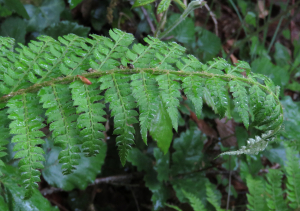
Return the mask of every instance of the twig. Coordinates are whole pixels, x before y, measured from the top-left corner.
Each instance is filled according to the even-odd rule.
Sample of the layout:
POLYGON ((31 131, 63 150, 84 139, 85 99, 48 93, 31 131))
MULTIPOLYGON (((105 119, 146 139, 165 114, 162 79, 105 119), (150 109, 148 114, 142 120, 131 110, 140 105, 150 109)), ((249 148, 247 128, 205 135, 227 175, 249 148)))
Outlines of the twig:
MULTIPOLYGON (((134 172, 136 173, 128 174, 124 175, 112 176, 101 178, 97 178, 94 182, 88 186, 92 186, 100 184, 107 184, 122 183, 122 182, 134 179, 136 179, 143 176, 143 173, 138 172, 134 172)), ((64 191, 64 190, 60 188, 50 187, 51 188, 47 188, 40 190, 41 194, 45 196, 45 195, 52 194, 56 192, 60 192, 64 191)))
POLYGON ((156 29, 155 28, 146 10, 142 5, 141 9, 146 18, 149 25, 154 36, 154 34, 156 29))
POLYGON ((205 6, 205 7, 208 11, 214 23, 215 29, 215 33, 218 37, 218 24, 215 14, 213 13, 208 5, 208 4, 203 5, 205 6))
POLYGON ((227 201, 226 210, 230 209, 229 208, 230 198, 231 184, 232 170, 230 170, 229 179, 229 181, 228 188, 229 186, 228 190, 228 194, 227 201))
POLYGON ((140 211, 139 205, 134 192, 131 187, 130 189, 132 194, 136 205, 138 211, 140 211))

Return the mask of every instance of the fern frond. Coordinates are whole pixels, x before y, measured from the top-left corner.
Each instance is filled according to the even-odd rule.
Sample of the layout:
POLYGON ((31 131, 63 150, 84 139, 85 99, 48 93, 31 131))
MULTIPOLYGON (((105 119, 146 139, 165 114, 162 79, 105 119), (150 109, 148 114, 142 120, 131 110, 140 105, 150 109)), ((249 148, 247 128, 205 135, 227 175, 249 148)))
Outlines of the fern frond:
POLYGON ((201 78, 192 76, 188 76, 190 77, 185 77, 182 81, 182 88, 184 89, 184 93, 188 96, 186 97, 191 100, 195 108, 195 111, 198 118, 200 118, 200 115, 202 110, 203 102, 202 98, 204 90, 203 89, 203 85, 205 84, 205 80, 201 78))
POLYGON ((145 38, 144 37, 144 41, 149 44, 147 45, 149 46, 144 46, 141 44, 134 44, 131 50, 126 51, 126 58, 128 59, 128 63, 132 63, 135 67, 140 68, 156 67, 154 66, 156 65, 151 66, 151 62, 154 60, 157 49, 166 48, 164 43, 157 38, 154 38, 149 36, 145 38))
MULTIPOLYGON (((9 125, 10 121, 8 117, 7 116, 7 110, 6 108, 4 109, 5 104, 0 104, 0 158, 4 157, 7 153, 5 152, 6 150, 6 145, 10 142, 7 140, 10 136, 9 125)), ((0 167, 5 167, 5 165, 3 161, 1 159, 0 161, 0 167)), ((0 176, 4 175, 3 174, 0 169, 0 176)))
MULTIPOLYGON (((269 142, 274 140, 273 133, 274 135, 274 131, 269 131, 265 133, 260 137, 261 136, 255 136, 255 139, 251 138, 250 137, 247 141, 248 146, 241 146, 241 149, 234 151, 224 152, 219 155, 230 155, 249 154, 257 154, 262 151, 267 147, 268 143, 269 142)), ((276 132, 275 133, 276 135, 276 132)))
POLYGON ((137 123, 135 116, 138 116, 138 113, 132 109, 136 108, 136 104, 133 96, 129 82, 131 78, 129 77, 131 76, 123 75, 112 74, 101 77, 99 81, 102 83, 99 90, 103 90, 108 89, 105 93, 105 101, 110 103, 111 116, 114 116, 114 128, 115 126, 114 134, 119 135, 116 140, 118 146, 120 159, 123 166, 125 165, 127 156, 132 144, 134 144, 134 135, 135 131, 132 124, 137 123))
POLYGON ((176 63, 178 60, 183 54, 185 50, 185 48, 181 46, 174 42, 172 42, 167 45, 166 44, 167 49, 163 48, 161 48, 158 50, 160 51, 155 53, 155 57, 157 58, 157 61, 154 60, 154 61, 150 63, 152 64, 155 62, 155 68, 165 69, 170 70, 175 70, 175 68, 172 64, 176 63))
POLYGON ((48 68, 47 64, 44 59, 45 55, 47 59, 47 52, 52 44, 56 42, 52 37, 43 36, 38 38, 44 42, 39 42, 33 41, 27 47, 19 43, 22 49, 16 49, 20 53, 18 56, 18 60, 14 64, 15 68, 14 71, 10 71, 4 74, 4 82, 2 86, 3 93, 5 94, 29 87, 31 85, 37 82, 37 79, 33 71, 39 72, 37 63, 46 69, 48 68))
POLYGON ((194 210, 195 211, 206 211, 206 210, 203 204, 199 198, 198 198, 194 195, 190 193, 189 193, 182 189, 182 191, 186 198, 189 200, 190 204, 194 210))
POLYGON ((252 85, 249 90, 250 98, 250 102, 252 113, 255 115, 262 109, 265 101, 266 93, 261 90, 258 85, 252 85))
POLYGON ((159 91, 157 87, 157 83, 153 77, 152 78, 150 74, 144 72, 140 72, 142 73, 132 75, 131 78, 132 82, 131 83, 133 96, 134 96, 138 104, 139 108, 140 115, 139 118, 141 129, 141 135, 146 145, 147 143, 147 132, 150 127, 151 122, 155 116, 159 108, 159 100, 158 95, 159 97, 159 91))
POLYGON ((224 211, 224 209, 221 209, 220 206, 220 199, 218 199, 216 194, 214 192, 212 188, 210 183, 206 183, 206 189, 207 201, 211 203, 217 211, 224 211))
POLYGON ((106 106, 101 103, 94 103, 101 100, 104 98, 100 95, 99 84, 96 83, 96 79, 90 79, 93 85, 88 85, 84 84, 80 81, 75 81, 69 86, 72 90, 72 98, 76 107, 76 111, 79 115, 77 122, 77 127, 81 130, 80 135, 82 139, 82 150, 87 157, 96 156, 99 152, 104 136, 103 131, 105 131, 105 127, 99 122, 106 122, 106 119, 102 117, 107 113, 102 109, 106 106))
POLYGON ((181 61, 177 61, 176 65, 177 67, 180 71, 191 72, 197 71, 202 69, 202 65, 203 65, 197 58, 192 55, 187 55, 188 58, 184 57, 181 58, 181 59, 184 63, 184 65, 181 61))
POLYGON ((59 68, 62 73, 67 76, 74 76, 82 73, 90 67, 89 63, 89 59, 93 56, 93 52, 99 45, 102 40, 96 38, 100 37, 93 34, 94 40, 86 38, 86 39, 77 36, 73 34, 69 34, 58 38, 61 44, 62 45, 58 45, 51 47, 51 54, 57 58, 57 60, 53 66, 56 66, 56 64, 60 64, 59 68))
POLYGON ((228 108, 228 92, 226 88, 227 84, 226 81, 223 80, 219 78, 213 77, 214 78, 207 79, 206 82, 206 86, 210 92, 211 97, 215 106, 217 110, 217 112, 220 116, 222 118, 224 117, 226 112, 228 108))
POLYGON ((15 40, 12 38, 8 37, 4 37, 0 36, 0 57, 6 57, 6 56, 9 52, 13 51, 14 43, 15 45, 15 40))
POLYGON ((41 89, 38 94, 40 96, 40 100, 43 104, 43 108, 47 108, 46 115, 48 117, 47 122, 50 123, 50 130, 53 131, 52 136, 54 139, 56 145, 60 146, 63 150, 59 154, 59 162, 62 163, 62 170, 63 174, 70 174, 76 169, 75 166, 78 165, 78 159, 80 159, 80 155, 78 154, 80 151, 79 147, 75 145, 78 144, 77 135, 76 122, 77 118, 76 111, 71 98, 71 94, 68 85, 52 85, 41 89))
POLYGON ((247 194, 248 204, 247 203, 247 208, 252 211, 262 211, 266 210, 267 211, 266 204, 266 195, 264 190, 265 188, 263 182, 260 180, 253 179, 250 175, 246 178, 247 182, 247 186, 249 190, 249 194, 247 194))
POLYGON ((175 80, 179 80, 181 79, 177 76, 172 74, 167 74, 163 75, 160 75, 156 77, 156 79, 158 83, 160 91, 160 95, 167 109, 167 111, 169 115, 172 122, 173 127, 177 132, 178 126, 178 112, 177 107, 179 106, 179 102, 178 98, 181 96, 179 91, 180 89, 180 84, 175 80))
MULTIPOLYGON (((125 59, 124 55, 125 53, 128 49, 128 47, 132 42, 134 38, 132 34, 125 33, 118 29, 114 29, 109 31, 110 36, 111 36, 114 41, 114 42, 110 39, 105 37, 93 36, 94 39, 101 39, 102 41, 101 45, 92 52, 97 60, 96 61, 90 60, 90 64, 92 68, 98 71, 110 70, 115 68, 121 64, 119 60, 120 58, 125 59)), ((125 61, 121 63, 124 65, 128 65, 126 61, 125 61)))
POLYGON ((287 198, 290 202, 289 206, 294 209, 300 208, 300 174, 299 159, 297 155, 298 153, 294 150, 288 147, 286 147, 286 155, 287 159, 285 168, 287 173, 287 198))
POLYGON ((40 105, 39 105, 37 96, 34 94, 23 94, 14 97, 8 101, 7 105, 9 108, 8 110, 9 116, 7 117, 14 121, 12 121, 9 126, 10 128, 10 133, 15 135, 12 139, 12 143, 16 143, 12 151, 18 151, 13 158, 17 159, 22 158, 19 162, 19 168, 21 172, 21 177, 23 181, 23 184, 26 190, 25 198, 28 198, 32 196, 34 189, 38 188, 38 184, 36 183, 40 181, 40 171, 36 169, 42 169, 43 165, 39 162, 45 160, 43 156, 44 152, 42 148, 36 146, 45 142, 40 137, 46 136, 39 130, 45 126, 42 122, 45 120, 41 117, 40 117, 43 111, 40 105))
POLYGON ((283 196, 283 192, 281 188, 281 181, 283 173, 280 170, 276 169, 269 169, 269 173, 267 175, 268 184, 266 184, 266 189, 269 196, 266 198, 269 209, 277 211, 283 211, 287 210, 287 207, 285 202, 284 201, 283 196))
POLYGON ((249 85, 243 82, 235 80, 231 80, 229 83, 230 89, 234 98, 234 103, 237 108, 239 114, 246 128, 248 129, 249 123, 249 114, 248 97, 246 87, 249 87, 249 85))

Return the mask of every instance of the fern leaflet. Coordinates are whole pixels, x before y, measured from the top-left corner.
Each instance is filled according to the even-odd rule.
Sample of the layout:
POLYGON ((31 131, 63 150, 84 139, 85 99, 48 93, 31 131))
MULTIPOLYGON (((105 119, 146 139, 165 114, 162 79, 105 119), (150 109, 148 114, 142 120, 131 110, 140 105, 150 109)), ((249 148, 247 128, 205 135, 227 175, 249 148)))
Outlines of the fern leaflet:
POLYGON ((44 136, 44 133, 38 130, 44 127, 43 120, 44 119, 39 116, 44 112, 39 104, 37 96, 34 94, 23 94, 14 97, 8 101, 7 107, 9 107, 8 111, 9 115, 8 117, 13 120, 10 125, 10 133, 16 135, 12 138, 12 142, 17 144, 13 147, 13 151, 18 151, 13 158, 17 159, 21 158, 18 165, 19 165, 22 181, 23 179, 23 184, 26 190, 25 194, 25 198, 28 198, 32 196, 34 189, 38 188, 38 184, 36 183, 40 181, 40 171, 36 169, 42 169, 43 165, 39 162, 45 160, 43 156, 44 152, 42 148, 36 146, 45 142, 40 138, 44 136))

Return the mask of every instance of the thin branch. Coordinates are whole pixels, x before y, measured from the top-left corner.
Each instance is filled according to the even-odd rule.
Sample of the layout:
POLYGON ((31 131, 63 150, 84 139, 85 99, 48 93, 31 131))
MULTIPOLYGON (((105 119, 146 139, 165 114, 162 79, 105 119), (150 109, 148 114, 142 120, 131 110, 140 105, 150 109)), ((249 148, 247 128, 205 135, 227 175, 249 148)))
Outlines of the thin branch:
MULTIPOLYGON (((135 173, 123 175, 111 176, 106 177, 102 178, 98 178, 91 184, 88 186, 92 186, 102 184, 107 184, 122 183, 126 181, 134 179, 141 178, 144 174, 139 172, 135 172, 135 173)), ((51 187, 49 188, 45 188, 41 190, 40 189, 41 194, 45 196, 45 195, 52 194, 56 192, 60 192, 64 191, 64 190, 60 188, 51 187)))
POLYGON ((228 190, 228 194, 227 201, 226 210, 230 209, 229 208, 230 198, 231 184, 232 170, 230 170, 229 179, 228 190))
POLYGON ((147 21, 150 27, 153 34, 153 36, 156 30, 147 12, 145 8, 142 6, 141 9, 146 18, 147 21))
POLYGON ((208 11, 214 23, 215 29, 215 33, 218 37, 218 23, 216 17, 217 16, 213 13, 208 5, 208 4, 203 5, 205 6, 205 7, 208 11))
POLYGON ((131 187, 130 189, 132 194, 136 205, 138 211, 140 211, 139 205, 135 194, 133 190, 132 189, 131 187))

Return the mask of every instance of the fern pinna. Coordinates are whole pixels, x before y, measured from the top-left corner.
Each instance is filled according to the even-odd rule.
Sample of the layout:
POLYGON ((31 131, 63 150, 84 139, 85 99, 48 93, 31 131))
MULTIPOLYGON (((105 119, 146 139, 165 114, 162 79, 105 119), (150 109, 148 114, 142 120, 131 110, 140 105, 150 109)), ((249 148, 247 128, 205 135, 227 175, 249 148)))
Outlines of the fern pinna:
POLYGON ((283 119, 282 108, 278 98, 278 89, 268 77, 250 72, 250 66, 245 62, 240 61, 234 66, 229 64, 223 59, 217 58, 204 65, 193 56, 184 54, 185 48, 173 42, 165 43, 156 38, 148 37, 144 39, 148 45, 132 44, 134 39, 133 35, 115 29, 110 31, 111 39, 93 34, 90 38, 82 38, 72 34, 58 38, 58 41, 46 36, 40 36, 37 41, 32 41, 26 46, 21 45, 14 50, 14 41, 10 38, 0 37, 0 112, 1 118, 0 135, 0 157, 5 156, 5 146, 13 135, 12 142, 16 143, 14 148, 16 152, 15 158, 21 158, 19 164, 28 198, 39 181, 39 173, 38 169, 42 168, 43 152, 39 145, 43 143, 41 129, 48 123, 55 143, 63 148, 58 157, 64 174, 72 173, 78 163, 79 153, 83 152, 86 156, 95 156, 103 144, 104 125, 109 114, 114 118, 114 134, 119 135, 116 140, 122 165, 125 165, 127 155, 134 142, 135 131, 133 124, 140 122, 141 136, 147 144, 147 133, 162 101, 172 122, 173 127, 177 131, 179 114, 178 110, 179 100, 183 93, 192 101, 197 117, 201 116, 203 101, 222 117, 226 116, 229 111, 229 103, 232 98, 244 125, 248 128, 250 122, 257 128, 262 131, 262 135, 248 141, 248 145, 235 152, 226 152, 222 154, 257 153, 265 148, 279 130, 283 119), (91 79, 92 85, 86 84, 76 79, 78 74, 91 79), (105 103, 109 104, 110 113, 105 113, 105 103), (132 64, 133 69, 125 68, 128 63, 132 64), (93 71, 85 72, 92 67, 93 71))

